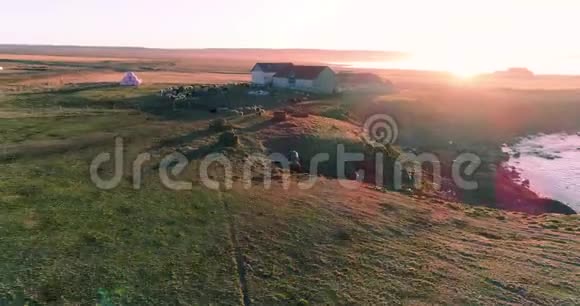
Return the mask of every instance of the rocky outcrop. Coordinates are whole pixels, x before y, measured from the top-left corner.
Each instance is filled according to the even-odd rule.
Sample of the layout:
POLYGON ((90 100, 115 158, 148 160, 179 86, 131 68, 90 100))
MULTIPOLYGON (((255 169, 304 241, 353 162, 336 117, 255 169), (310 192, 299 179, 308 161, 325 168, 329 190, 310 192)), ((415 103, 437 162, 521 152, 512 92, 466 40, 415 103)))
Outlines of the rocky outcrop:
POLYGON ((574 210, 565 204, 559 201, 551 199, 540 198, 540 199, 531 200, 530 202, 531 206, 538 207, 542 208, 545 213, 553 213, 558 214, 573 215, 578 214, 574 210))

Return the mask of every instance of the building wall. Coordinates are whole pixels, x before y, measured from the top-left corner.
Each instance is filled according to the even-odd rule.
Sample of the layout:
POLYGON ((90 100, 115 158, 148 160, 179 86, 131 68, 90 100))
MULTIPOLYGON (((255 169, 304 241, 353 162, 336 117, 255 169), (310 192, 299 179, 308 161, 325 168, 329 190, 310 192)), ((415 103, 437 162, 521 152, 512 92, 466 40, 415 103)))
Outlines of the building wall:
POLYGON ((309 91, 312 91, 313 89, 314 83, 313 85, 313 80, 296 79, 296 86, 294 86, 298 89, 301 89, 309 91))
POLYGON ((295 85, 291 85, 288 78, 283 78, 275 77, 273 80, 273 84, 275 87, 282 88, 292 88, 300 90, 311 91, 313 91, 313 80, 296 79, 295 85))
POLYGON ((273 83, 273 78, 275 74, 276 73, 264 73, 264 84, 269 85, 273 83))
POLYGON ((337 88, 338 83, 337 80, 336 75, 331 69, 327 68, 320 73, 317 79, 313 80, 313 87, 315 91, 321 93, 330 94, 334 92, 337 88))
POLYGON ((313 80, 300 79, 296 79, 295 84, 291 85, 288 78, 276 77, 272 77, 272 83, 274 87, 283 88, 294 88, 299 90, 322 93, 326 94, 330 94, 335 92, 337 88, 337 80, 336 75, 331 69, 327 68, 321 72, 317 79, 313 80))
POLYGON ((272 83, 273 79, 273 77, 275 73, 266 73, 257 68, 256 70, 251 72, 252 78, 252 83, 260 85, 268 85, 272 83))
POLYGON ((283 78, 275 77, 273 79, 273 85, 274 87, 283 88, 288 88, 289 86, 289 82, 287 78, 283 78))
POLYGON ((252 71, 252 83, 257 84, 264 85, 265 82, 264 77, 264 73, 261 71, 252 71))

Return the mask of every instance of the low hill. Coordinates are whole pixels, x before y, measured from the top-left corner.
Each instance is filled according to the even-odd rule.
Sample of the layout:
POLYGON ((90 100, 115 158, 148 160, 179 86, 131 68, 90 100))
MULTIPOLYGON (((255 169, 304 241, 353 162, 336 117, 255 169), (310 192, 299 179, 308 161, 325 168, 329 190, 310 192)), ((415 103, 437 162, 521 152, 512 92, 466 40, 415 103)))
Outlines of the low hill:
POLYGON ((354 190, 347 190, 335 181, 322 179, 315 188, 305 191, 295 187, 284 191, 279 184, 270 189, 256 188, 249 192, 241 189, 231 195, 239 247, 243 256, 245 281, 252 301, 258 305, 293 304, 306 300, 313 304, 423 304, 573 304, 578 302, 575 280, 579 259, 577 254, 580 245, 575 237, 580 229, 580 221, 577 217, 533 216, 476 207, 419 196, 410 197, 397 193, 378 191, 363 184, 354 190))
POLYGON ((499 77, 518 78, 532 78, 536 75, 530 70, 526 68, 510 68, 504 71, 498 71, 493 74, 493 76, 499 77))

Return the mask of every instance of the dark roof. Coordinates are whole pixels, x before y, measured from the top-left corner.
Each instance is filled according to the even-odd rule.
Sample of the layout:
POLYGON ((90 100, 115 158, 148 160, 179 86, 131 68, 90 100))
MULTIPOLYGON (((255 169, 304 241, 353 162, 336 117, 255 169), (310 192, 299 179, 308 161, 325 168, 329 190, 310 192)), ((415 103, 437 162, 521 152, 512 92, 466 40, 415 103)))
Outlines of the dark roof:
POLYGON ((291 63, 257 63, 252 69, 251 71, 254 71, 259 66, 262 71, 265 72, 272 73, 276 73, 287 70, 291 69, 294 65, 291 63))
POLYGON ((362 73, 342 72, 344 73, 339 73, 337 76, 340 81, 344 83, 358 84, 363 83, 373 83, 377 84, 385 82, 381 79, 381 77, 375 74, 371 73, 362 73))
POLYGON ((317 78, 324 69, 329 68, 328 66, 305 66, 295 65, 290 69, 284 70, 276 73, 275 77, 279 77, 286 78, 292 77, 297 79, 301 79, 312 80, 317 78))

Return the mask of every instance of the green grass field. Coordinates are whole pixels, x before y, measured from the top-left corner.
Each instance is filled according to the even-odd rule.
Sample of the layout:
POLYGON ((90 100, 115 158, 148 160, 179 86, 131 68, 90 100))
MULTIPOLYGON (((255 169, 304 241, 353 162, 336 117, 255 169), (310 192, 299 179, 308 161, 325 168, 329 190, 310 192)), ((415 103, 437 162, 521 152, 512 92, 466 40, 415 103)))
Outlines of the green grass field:
MULTIPOLYGON (((331 147, 337 142, 349 142, 351 149, 365 145, 345 134, 356 127, 342 120, 360 119, 360 109, 376 101, 370 96, 348 97, 319 101, 304 107, 322 115, 274 125, 269 115, 229 118, 242 142, 238 149, 225 149, 216 142, 220 134, 208 129, 208 121, 216 117, 205 111, 184 108, 175 110, 155 93, 166 85, 148 85, 135 90, 106 84, 79 84, 58 88, 13 92, 0 96, 0 142, 6 151, 0 161, 0 305, 371 305, 491 304, 572 305, 580 303, 578 292, 580 218, 576 216, 541 215, 535 216, 471 206, 418 194, 412 196, 362 186, 352 191, 339 187, 330 170, 314 189, 303 190, 296 187, 302 176, 292 177, 292 188, 284 191, 278 178, 270 190, 255 185, 246 191, 237 177, 232 190, 216 192, 203 187, 196 172, 204 153, 224 152, 232 158, 238 176, 245 155, 295 145, 305 157, 331 147), (100 191, 90 180, 89 165, 99 153, 112 152, 116 134, 124 138, 124 175, 118 188, 100 191), (183 152, 192 162, 180 178, 194 183, 191 191, 173 191, 161 184, 158 171, 159 161, 166 153, 183 152), (142 189, 133 189, 132 161, 142 152, 152 153, 152 159, 144 165, 142 189)), ((105 177, 112 175, 113 163, 106 163, 99 171, 105 177)), ((277 98, 259 102, 269 108, 281 107, 277 98)), ((241 105, 252 102, 247 96, 235 100, 241 105)), ((408 104, 398 108, 412 113, 408 104)), ((219 178, 219 171, 212 167, 212 174, 219 178)), ((417 130, 430 127, 424 121, 417 130)))

